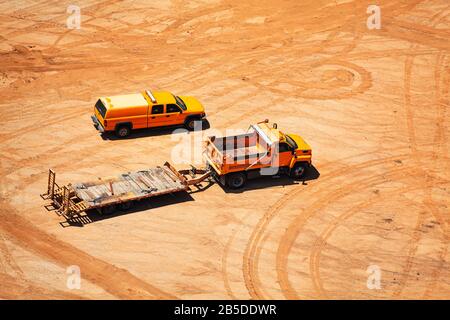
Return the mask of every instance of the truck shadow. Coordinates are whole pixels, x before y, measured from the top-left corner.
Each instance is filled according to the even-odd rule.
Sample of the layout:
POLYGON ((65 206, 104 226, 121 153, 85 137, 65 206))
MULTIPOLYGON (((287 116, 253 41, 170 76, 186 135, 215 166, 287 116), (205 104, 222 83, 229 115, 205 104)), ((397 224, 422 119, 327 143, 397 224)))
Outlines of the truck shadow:
POLYGON ((241 193, 252 190, 256 190, 261 189, 273 187, 282 187, 292 185, 307 185, 307 182, 318 179, 320 175, 320 173, 313 165, 306 170, 304 177, 300 180, 296 180, 286 175, 275 176, 261 177, 253 179, 248 180, 245 186, 241 189, 234 190, 226 187, 221 186, 226 193, 241 193))
MULTIPOLYGON (((174 205, 177 204, 190 201, 194 201, 193 197, 190 194, 190 192, 177 192, 179 193, 161 195, 157 197, 153 197, 136 202, 134 204, 129 210, 117 210, 111 214, 107 215, 99 213, 97 210, 90 210, 85 212, 83 216, 70 219, 59 223, 63 227, 83 227, 88 224, 125 215, 141 212, 151 209, 174 205)), ((151 211, 146 213, 151 214, 151 211)))
MULTIPOLYGON (((133 130, 129 136, 125 138, 120 138, 116 136, 114 132, 105 132, 100 134, 100 136, 103 140, 107 140, 114 141, 118 140, 137 139, 147 137, 168 135, 172 134, 189 133, 189 131, 183 126, 172 126, 168 127, 164 127, 143 129, 139 129, 133 130)), ((210 128, 210 124, 208 120, 203 120, 201 131, 206 130, 210 128)))

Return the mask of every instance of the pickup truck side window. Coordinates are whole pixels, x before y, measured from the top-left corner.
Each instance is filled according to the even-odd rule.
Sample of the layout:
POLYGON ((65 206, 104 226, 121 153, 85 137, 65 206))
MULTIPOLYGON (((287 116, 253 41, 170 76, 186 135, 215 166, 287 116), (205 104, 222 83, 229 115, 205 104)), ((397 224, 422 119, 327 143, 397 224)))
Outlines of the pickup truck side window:
POLYGON ((280 143, 279 146, 279 150, 280 154, 282 152, 287 152, 291 150, 291 149, 287 143, 280 143))
POLYGON ((180 108, 175 104, 167 104, 166 107, 166 113, 170 113, 181 112, 180 108))
POLYGON ((162 114, 163 112, 163 105, 156 105, 152 106, 151 114, 162 114))

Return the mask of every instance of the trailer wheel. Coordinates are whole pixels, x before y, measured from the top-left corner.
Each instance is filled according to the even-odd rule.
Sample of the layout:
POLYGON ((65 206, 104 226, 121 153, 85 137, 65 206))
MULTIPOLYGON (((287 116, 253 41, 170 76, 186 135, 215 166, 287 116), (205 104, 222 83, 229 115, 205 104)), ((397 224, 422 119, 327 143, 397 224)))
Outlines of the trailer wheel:
POLYGON ((101 209, 102 214, 105 215, 110 215, 114 213, 116 209, 116 206, 114 205, 108 205, 110 206, 106 206, 101 209))
POLYGON ((306 169, 306 164, 302 163, 296 163, 290 172, 290 176, 295 179, 300 179, 305 175, 306 169))
POLYGON ((241 172, 236 172, 238 173, 232 173, 227 175, 226 178, 226 183, 229 188, 233 189, 237 189, 242 188, 245 184, 246 180, 246 176, 245 174, 241 172))
POLYGON ((118 126, 115 131, 116 135, 121 138, 124 138, 130 135, 131 131, 131 129, 129 125, 120 125, 122 126, 118 126))
POLYGON ((131 201, 126 201, 128 202, 123 202, 118 205, 119 210, 124 211, 125 211, 131 208, 133 204, 133 202, 131 201))

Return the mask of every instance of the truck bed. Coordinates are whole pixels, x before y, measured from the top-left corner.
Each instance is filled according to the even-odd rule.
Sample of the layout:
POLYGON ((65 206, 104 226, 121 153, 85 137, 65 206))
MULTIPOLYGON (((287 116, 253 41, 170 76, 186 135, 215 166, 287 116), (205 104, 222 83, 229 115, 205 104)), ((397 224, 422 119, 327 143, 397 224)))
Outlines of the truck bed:
POLYGON ((229 172, 236 171, 241 171, 251 167, 259 160, 267 156, 268 149, 264 141, 260 139, 256 132, 253 132, 234 136, 220 137, 209 137, 206 142, 205 156, 208 162, 219 175, 229 172))
POLYGON ((187 185, 173 172, 167 166, 155 168, 122 174, 116 177, 94 181, 73 184, 72 188, 79 199, 83 200, 87 208, 93 208, 100 207, 111 204, 123 202, 156 196, 161 194, 170 193, 187 190, 187 185))

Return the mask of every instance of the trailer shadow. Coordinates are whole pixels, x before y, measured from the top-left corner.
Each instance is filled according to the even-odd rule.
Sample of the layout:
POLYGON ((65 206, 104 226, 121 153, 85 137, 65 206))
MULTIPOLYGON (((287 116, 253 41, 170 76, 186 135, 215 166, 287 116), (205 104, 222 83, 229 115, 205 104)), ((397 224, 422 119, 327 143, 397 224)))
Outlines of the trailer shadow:
POLYGON ((173 205, 184 202, 194 201, 193 197, 190 194, 190 192, 180 192, 173 194, 167 194, 142 200, 133 204, 132 208, 125 210, 117 210, 111 214, 107 215, 99 213, 97 210, 90 210, 86 212, 83 216, 73 218, 59 223, 63 227, 84 227, 85 225, 104 220, 119 217, 119 216, 131 214, 155 208, 163 207, 173 205))
MULTIPOLYGON (((189 133, 189 131, 182 126, 172 126, 168 127, 163 127, 143 129, 137 129, 133 130, 129 136, 125 138, 120 138, 116 136, 114 132, 105 132, 100 134, 100 136, 103 140, 107 140, 114 141, 118 140, 137 139, 147 137, 160 136, 174 134, 189 133)), ((210 128, 210 124, 208 120, 202 120, 202 126, 201 131, 206 130, 210 128)), ((199 129, 195 131, 200 131, 199 129)))
POLYGON ((320 173, 313 165, 306 170, 304 177, 300 180, 296 180, 289 177, 285 175, 275 176, 261 177, 254 179, 248 180, 246 184, 242 189, 238 189, 234 190, 226 187, 222 187, 226 193, 241 193, 252 190, 256 190, 261 189, 273 187, 282 187, 292 185, 307 185, 307 182, 318 179, 320 175, 320 173))

